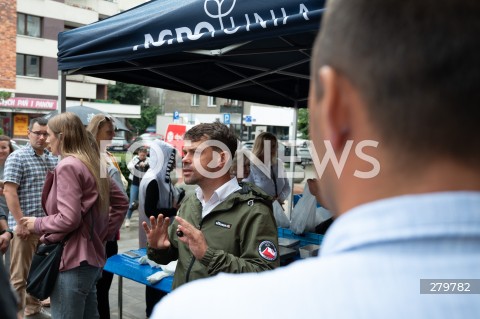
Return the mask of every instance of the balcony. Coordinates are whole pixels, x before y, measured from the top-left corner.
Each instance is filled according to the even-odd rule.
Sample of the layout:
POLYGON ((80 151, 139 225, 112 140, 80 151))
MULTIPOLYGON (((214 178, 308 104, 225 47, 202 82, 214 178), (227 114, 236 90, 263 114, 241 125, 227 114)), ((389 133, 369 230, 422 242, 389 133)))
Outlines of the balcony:
POLYGON ((227 101, 221 105, 220 106, 220 113, 237 113, 241 114, 243 109, 243 101, 227 101))

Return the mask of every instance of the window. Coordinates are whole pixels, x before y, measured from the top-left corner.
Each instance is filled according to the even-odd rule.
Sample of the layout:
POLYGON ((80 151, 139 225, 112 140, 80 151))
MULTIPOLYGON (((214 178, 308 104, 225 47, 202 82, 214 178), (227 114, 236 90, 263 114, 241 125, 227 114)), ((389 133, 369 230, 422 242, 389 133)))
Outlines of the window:
POLYGON ((208 98, 208 106, 211 107, 215 107, 217 104, 216 97, 210 96, 208 98))
POLYGON ((40 65, 41 57, 37 56, 27 55, 21 54, 17 54, 16 67, 16 74, 19 75, 36 77, 40 77, 41 72, 40 67, 40 65))
POLYGON ((36 16, 26 15, 27 14, 18 13, 17 18, 17 34, 30 36, 35 37, 41 37, 41 18, 36 16))
POLYGON ((198 106, 200 105, 199 101, 200 103, 200 96, 197 94, 192 94, 191 105, 194 106, 198 106))
POLYGON ((237 100, 227 99, 227 105, 231 106, 235 106, 239 105, 239 101, 237 100))

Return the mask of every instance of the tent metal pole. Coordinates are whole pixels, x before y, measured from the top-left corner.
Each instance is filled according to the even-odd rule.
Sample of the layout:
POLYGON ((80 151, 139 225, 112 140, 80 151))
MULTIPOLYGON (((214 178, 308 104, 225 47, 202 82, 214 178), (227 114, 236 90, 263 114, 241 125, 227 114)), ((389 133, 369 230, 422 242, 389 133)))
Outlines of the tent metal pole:
POLYGON ((241 110, 240 127, 240 140, 242 143, 243 139, 243 125, 244 109, 244 101, 241 101, 241 110))
POLYGON ((59 111, 59 113, 63 113, 66 112, 66 72, 59 70, 58 73, 59 92, 58 99, 58 104, 57 108, 59 111))
POLYGON ((291 189, 291 192, 289 196, 287 211, 288 215, 291 221, 291 213, 293 209, 294 188, 294 184, 295 168, 297 155, 296 154, 296 147, 297 129, 298 111, 298 107, 297 100, 295 100, 294 107, 292 127, 293 132, 293 145, 291 145, 290 161, 290 165, 289 170, 291 175, 290 176, 289 181, 291 189))

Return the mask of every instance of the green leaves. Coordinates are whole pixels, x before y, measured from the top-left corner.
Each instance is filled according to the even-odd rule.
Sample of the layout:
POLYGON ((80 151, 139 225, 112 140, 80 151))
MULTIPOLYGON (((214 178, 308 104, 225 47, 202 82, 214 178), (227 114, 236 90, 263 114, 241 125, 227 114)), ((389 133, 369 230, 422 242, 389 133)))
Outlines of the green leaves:
POLYGON ((307 108, 303 108, 298 110, 298 116, 297 120, 298 120, 297 130, 302 133, 302 138, 305 139, 309 139, 309 134, 308 130, 309 126, 309 121, 308 110, 307 108))
POLYGON ((161 110, 161 106, 155 105, 146 105, 147 87, 142 86, 140 85, 117 82, 116 85, 108 85, 108 96, 109 100, 113 100, 123 104, 128 104, 141 105, 141 119, 128 119, 129 123, 135 128, 137 134, 143 133, 146 129, 148 127, 156 124, 156 117, 161 110))

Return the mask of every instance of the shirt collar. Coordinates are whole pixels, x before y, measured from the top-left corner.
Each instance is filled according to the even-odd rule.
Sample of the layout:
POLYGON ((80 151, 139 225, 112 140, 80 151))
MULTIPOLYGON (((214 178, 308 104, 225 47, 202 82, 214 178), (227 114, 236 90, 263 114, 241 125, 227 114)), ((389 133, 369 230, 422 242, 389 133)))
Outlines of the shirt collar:
MULTIPOLYGON (((216 189, 212 195, 212 196, 209 201, 210 202, 214 199, 217 201, 221 202, 225 200, 229 195, 238 190, 241 189, 236 178, 234 176, 232 179, 225 183, 217 189, 216 189)), ((196 190, 196 195, 199 200, 203 205, 205 203, 202 189, 199 186, 196 190)))
POLYGON ((387 242, 411 240, 415 238, 444 238, 448 236, 455 237, 461 235, 480 236, 480 192, 458 191, 460 192, 442 192, 425 194, 407 195, 384 199, 361 205, 354 208, 338 217, 327 232, 322 243, 321 255, 325 256, 357 249, 371 245, 376 245, 387 242))
MULTIPOLYGON (((39 156, 41 155, 37 155, 37 154, 34 149, 30 143, 28 143, 22 148, 26 149, 27 152, 33 155, 35 155, 39 156)), ((44 155, 50 155, 50 152, 45 147, 44 151, 44 155)))

